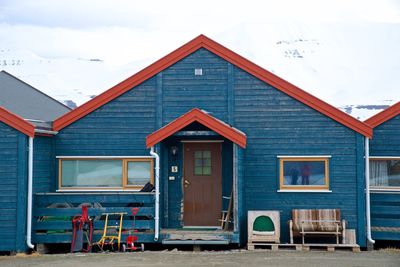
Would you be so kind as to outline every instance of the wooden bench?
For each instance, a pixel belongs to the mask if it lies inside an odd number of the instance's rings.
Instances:
[[[292,220],[289,221],[290,233],[290,241],[292,245],[294,236],[302,236],[302,244],[305,244],[305,235],[332,235],[336,236],[336,244],[339,244],[339,236],[343,237],[342,238],[342,243],[346,242],[345,241],[345,236],[346,224],[345,220],[341,220],[340,209],[296,209],[292,211]]]

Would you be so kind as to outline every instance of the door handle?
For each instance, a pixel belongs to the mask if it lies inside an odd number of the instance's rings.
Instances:
[[[186,179],[184,179],[184,184],[186,189],[191,183],[189,182],[191,181],[189,181]]]

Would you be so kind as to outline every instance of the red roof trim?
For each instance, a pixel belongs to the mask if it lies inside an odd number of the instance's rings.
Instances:
[[[186,126],[196,121],[207,127],[212,130],[230,140],[243,148],[247,147],[246,146],[246,135],[238,130],[219,120],[199,109],[195,108],[156,131],[146,137],[146,144],[147,148],[151,147],[172,135]]]
[[[366,120],[364,122],[374,128],[387,121],[400,114],[400,101],[395,104],[380,112]]]
[[[371,127],[310,94],[268,71],[255,64],[225,47],[203,35],[200,35],[176,50],[132,76],[79,107],[55,120],[53,125],[55,131],[58,131],[129,90],[190,54],[198,49],[202,47],[214,53],[227,61],[248,72],[263,81],[271,85],[292,97],[338,122],[367,137],[372,137],[372,131]]]
[[[21,117],[0,106],[0,121],[1,121],[13,128],[31,137],[34,137],[34,129],[35,129],[34,125],[26,121]]]

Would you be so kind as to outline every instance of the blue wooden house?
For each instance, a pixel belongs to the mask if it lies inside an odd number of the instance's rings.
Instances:
[[[366,246],[365,140],[372,137],[371,127],[271,73],[205,36],[201,35],[166,56],[79,107],[54,120],[52,131],[43,132],[37,153],[47,152],[48,164],[33,167],[33,194],[32,244],[71,243],[71,216],[79,214],[81,205],[90,205],[89,215],[95,218],[94,227],[98,232],[104,227],[103,212],[128,212],[122,228],[129,230],[122,234],[125,238],[134,221],[129,212],[132,207],[140,208],[135,225],[140,242],[170,244],[245,244],[247,237],[247,210],[276,210],[280,212],[281,242],[289,242],[288,223],[292,209],[338,208],[348,223],[348,228],[356,230],[357,242],[360,246]],[[221,228],[221,213],[230,207],[232,216],[231,223],[228,228]],[[149,182],[155,185],[155,192],[140,192],[141,188]],[[42,175],[49,175],[50,179],[42,179]],[[98,239],[101,234],[95,233],[94,239]]]
[[[0,231],[0,238],[2,241],[0,244],[0,251],[24,251],[26,247],[25,242],[26,234],[26,215],[27,207],[26,196],[28,195],[27,188],[28,176],[27,178],[28,168],[28,144],[34,135],[34,125],[26,121],[22,118],[0,106],[0,222],[1,226]]]
[[[373,127],[373,138],[370,143],[369,162],[370,168],[371,212],[371,227],[373,240],[400,240],[400,145],[400,101],[392,106],[365,121],[365,122]]]
[[[69,111],[67,107],[5,71],[0,71],[0,189],[0,241],[0,251],[23,251],[26,247],[26,236],[32,236],[27,231],[27,208],[28,196],[33,196],[28,191],[29,174],[35,177],[35,189],[41,192],[43,187],[48,187],[49,183],[54,179],[48,171],[53,163],[53,156],[40,148],[44,145],[50,147],[53,139],[45,136],[38,136],[39,132],[51,130],[53,120]]]

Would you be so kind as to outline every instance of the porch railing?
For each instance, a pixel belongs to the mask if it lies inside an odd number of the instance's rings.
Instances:
[[[138,242],[154,242],[154,200],[155,196],[154,193],[101,193],[94,192],[92,193],[38,193],[34,195],[33,210],[33,222],[32,237],[33,243],[41,244],[48,243],[70,243],[72,238],[72,217],[81,214],[81,206],[85,205],[89,206],[88,211],[89,216],[93,219],[94,232],[93,241],[99,241],[104,229],[105,217],[101,215],[104,213],[127,212],[124,216],[122,240],[126,240],[126,237],[131,234],[138,236]],[[132,207],[138,207],[139,209],[135,223],[131,211]],[[109,225],[116,224],[116,220],[109,220]],[[134,228],[138,231],[133,232]]]

